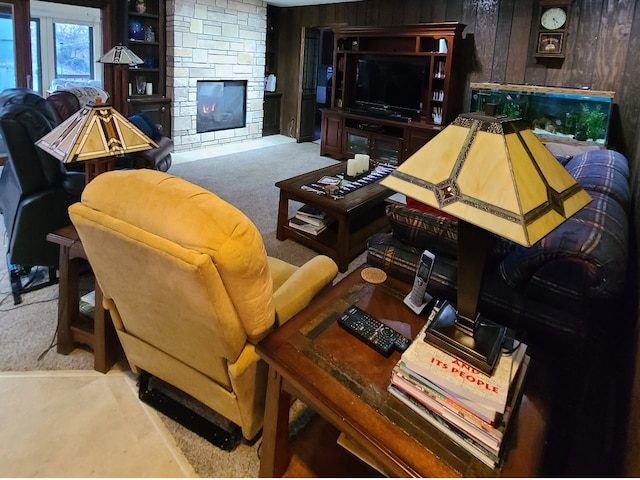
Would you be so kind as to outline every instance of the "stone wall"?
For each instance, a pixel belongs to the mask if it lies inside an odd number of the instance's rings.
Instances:
[[[258,138],[262,136],[267,11],[265,2],[260,0],[166,0],[167,22],[167,96],[172,99],[172,135],[175,152],[197,149],[219,144]],[[247,80],[246,127],[203,133],[196,133],[196,92],[197,80]]]

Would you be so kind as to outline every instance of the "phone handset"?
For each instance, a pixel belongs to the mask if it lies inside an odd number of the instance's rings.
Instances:
[[[433,297],[427,293],[426,290],[433,267],[435,256],[429,250],[424,250],[422,254],[417,268],[413,286],[411,291],[405,298],[403,302],[417,314],[420,314]]]

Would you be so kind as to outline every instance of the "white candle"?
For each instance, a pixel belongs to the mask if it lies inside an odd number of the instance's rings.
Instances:
[[[369,156],[364,154],[356,154],[355,157],[358,167],[357,169],[359,174],[360,173],[367,171],[369,167]]]
[[[354,159],[356,174],[356,175],[360,173],[361,171],[361,163],[362,165],[361,159],[362,155],[360,154],[355,154]]]
[[[358,173],[358,164],[356,159],[348,159],[347,162],[347,176],[351,176],[352,177],[357,175]]]

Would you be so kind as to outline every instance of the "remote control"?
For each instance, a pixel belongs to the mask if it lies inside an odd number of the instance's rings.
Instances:
[[[411,344],[411,340],[371,316],[357,306],[351,305],[342,315],[338,320],[338,323],[349,332],[383,355],[388,357],[394,349],[403,352]]]
[[[421,314],[425,307],[431,300],[433,297],[426,292],[427,285],[432,271],[435,257],[429,250],[424,250],[422,254],[417,268],[413,286],[411,291],[405,298],[403,302],[417,314]]]

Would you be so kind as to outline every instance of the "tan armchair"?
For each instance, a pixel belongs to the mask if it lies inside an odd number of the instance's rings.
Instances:
[[[129,364],[135,372],[145,371],[195,398],[240,427],[245,438],[251,440],[260,432],[263,421],[267,368],[254,351],[254,344],[303,308],[336,277],[338,267],[329,257],[318,255],[300,268],[267,256],[260,233],[242,212],[210,192],[175,176],[152,170],[130,170],[102,173],[86,186],[80,202],[69,207],[70,217],[78,232],[95,275],[104,293],[104,305],[110,312]]]

